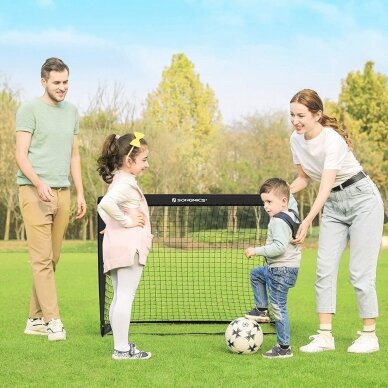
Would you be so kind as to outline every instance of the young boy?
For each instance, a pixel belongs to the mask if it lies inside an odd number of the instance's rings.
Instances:
[[[290,194],[289,186],[284,180],[277,178],[270,178],[261,187],[259,193],[264,204],[264,208],[271,218],[269,224],[266,245],[259,247],[248,247],[245,251],[245,255],[249,258],[255,255],[260,255],[265,257],[267,264],[253,269],[250,276],[256,306],[244,316],[260,323],[270,322],[268,311],[268,299],[267,288],[269,293],[269,300],[272,307],[277,335],[277,344],[270,350],[262,354],[268,358],[286,358],[294,356],[290,345],[290,328],[287,309],[287,300],[288,290],[295,285],[300,265],[301,254],[299,246],[291,244],[295,236],[300,220],[297,214],[297,205],[295,199]]]

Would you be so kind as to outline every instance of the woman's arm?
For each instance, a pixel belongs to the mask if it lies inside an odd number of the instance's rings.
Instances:
[[[296,179],[290,184],[290,192],[293,194],[302,190],[308,186],[310,180],[309,176],[305,173],[300,164],[296,164],[295,167],[298,175]]]
[[[321,180],[317,197],[316,198],[310,211],[299,227],[296,237],[293,243],[298,244],[302,244],[306,236],[308,230],[313,220],[319,212],[323,207],[326,201],[329,196],[334,184],[337,173],[337,170],[324,170],[322,174]]]

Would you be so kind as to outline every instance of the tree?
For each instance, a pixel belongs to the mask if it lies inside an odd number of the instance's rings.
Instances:
[[[342,89],[339,98],[339,104],[341,111],[349,114],[352,119],[359,122],[360,126],[360,132],[365,133],[376,143],[380,149],[385,151],[388,138],[388,77],[383,74],[374,72],[374,62],[367,62],[364,67],[363,73],[359,72],[350,72],[345,80],[342,84]]]
[[[294,175],[294,171],[289,144],[290,131],[287,116],[282,112],[277,112],[270,114],[257,114],[245,117],[242,121],[235,122],[222,134],[221,146],[217,148],[217,157],[215,168],[219,171],[218,190],[229,193],[256,193],[260,185],[267,179],[276,176],[291,182]]]
[[[143,115],[144,132],[150,143],[151,179],[147,182],[150,186],[144,188],[157,193],[207,193],[217,172],[212,169],[213,147],[221,126],[221,116],[213,90],[207,85],[203,85],[198,74],[196,74],[193,63],[182,53],[173,55],[170,66],[163,71],[161,81],[157,88],[148,95]],[[163,218],[165,226],[163,230],[168,231],[166,225],[169,221],[168,209],[166,206]],[[183,225],[187,225],[187,214],[183,214]],[[184,228],[180,237],[184,237],[187,232]],[[179,208],[177,210],[176,219],[180,219]]]
[[[385,204],[388,205],[388,151],[387,147],[388,135],[388,77],[383,74],[375,72],[373,62],[367,62],[364,67],[363,72],[350,72],[343,83],[338,103],[338,111],[340,119],[348,129],[354,140],[354,152],[368,173],[378,185],[382,194]]]
[[[88,208],[87,214],[83,222],[81,235],[82,239],[95,239],[95,226],[97,201],[98,197],[105,193],[107,186],[100,177],[97,172],[97,160],[101,151],[102,145],[106,137],[111,133],[122,134],[133,131],[134,109],[134,105],[125,97],[123,88],[115,84],[110,91],[106,87],[100,86],[95,95],[91,100],[89,107],[86,113],[82,118],[80,124],[80,146],[83,180],[86,200]],[[74,238],[74,233],[70,227],[68,235]]]
[[[4,81],[0,87],[0,174],[1,178],[0,195],[0,201],[5,212],[4,223],[4,230],[3,239],[8,240],[10,236],[12,221],[16,229],[15,236],[20,225],[22,225],[20,214],[18,207],[18,193],[15,179],[17,168],[14,155],[15,151],[15,116],[19,103],[17,99],[17,93],[10,88],[7,81]]]
[[[203,85],[200,80],[199,75],[195,73],[194,65],[182,52],[172,56],[171,65],[163,71],[161,81],[156,90],[148,95],[143,115],[144,131],[151,144],[152,178],[153,191],[160,193],[204,193],[208,191],[212,181],[213,171],[212,166],[212,150],[221,126],[221,116],[213,90],[207,85]]]

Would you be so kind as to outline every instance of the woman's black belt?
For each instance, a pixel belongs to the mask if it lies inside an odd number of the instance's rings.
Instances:
[[[362,171],[360,171],[360,172],[350,178],[341,184],[337,186],[332,188],[331,192],[336,192],[344,189],[349,186],[366,177],[367,175]]]

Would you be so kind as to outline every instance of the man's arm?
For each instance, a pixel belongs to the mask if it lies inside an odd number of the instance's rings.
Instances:
[[[72,151],[71,158],[71,164],[70,166],[72,179],[77,193],[77,212],[76,219],[81,219],[86,213],[86,203],[84,195],[81,172],[81,164],[79,151],[79,147],[78,136],[74,134],[73,141]]]
[[[20,169],[23,173],[31,182],[37,189],[39,197],[44,201],[50,202],[53,195],[51,188],[42,181],[35,172],[28,158],[28,152],[31,142],[32,135],[30,132],[18,131],[16,134],[16,150],[15,155],[17,163]]]

